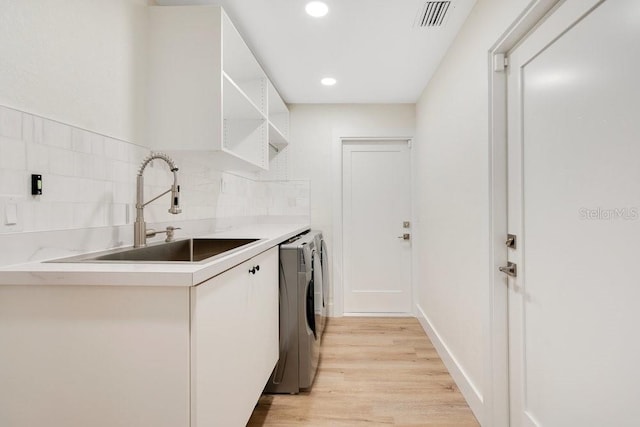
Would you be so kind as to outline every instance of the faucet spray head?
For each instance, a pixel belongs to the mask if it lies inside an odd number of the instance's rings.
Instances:
[[[174,175],[174,182],[171,188],[171,205],[168,212],[172,214],[178,214],[182,212],[179,201],[180,195],[180,186],[177,182],[177,175],[178,167],[173,167],[172,171]]]

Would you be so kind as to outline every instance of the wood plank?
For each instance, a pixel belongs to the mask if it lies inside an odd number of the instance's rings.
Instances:
[[[354,426],[368,425],[478,427],[478,423],[417,320],[413,318],[363,318],[345,317],[329,319],[322,345],[322,354],[318,372],[312,390],[295,395],[263,395],[258,403],[247,426]]]

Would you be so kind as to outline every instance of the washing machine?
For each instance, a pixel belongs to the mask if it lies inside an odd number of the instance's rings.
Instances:
[[[325,328],[326,329],[329,316],[330,281],[329,260],[329,256],[326,243],[324,239],[321,231],[312,231],[315,235],[315,242],[316,250],[319,254],[319,265],[316,276],[321,285],[316,287],[316,304],[320,319],[320,324],[319,328],[321,337],[324,333]]]
[[[265,393],[287,393],[294,394],[311,387],[318,367],[323,320],[322,301],[322,272],[321,253],[317,245],[317,232],[311,231],[295,237],[280,245],[280,278],[279,282],[280,306],[280,356],[275,368],[264,389]]]

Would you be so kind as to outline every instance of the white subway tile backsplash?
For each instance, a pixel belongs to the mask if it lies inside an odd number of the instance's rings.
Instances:
[[[122,225],[126,224],[128,204],[110,204],[106,213],[107,215],[106,219],[106,223],[110,225]]]
[[[48,203],[48,209],[49,215],[47,228],[59,228],[63,229],[72,228],[73,222],[74,205],[70,203]]]
[[[91,142],[91,154],[92,154],[101,158],[105,156],[105,139],[102,135],[94,134],[90,134]]]
[[[23,112],[0,106],[0,195],[22,196],[21,213],[22,230],[26,232],[45,232],[57,230],[81,230],[96,227],[104,227],[131,226],[135,218],[136,177],[141,161],[150,153],[149,149],[133,144]],[[165,196],[145,207],[145,217],[151,228],[156,223],[180,224],[185,221],[219,220],[220,225],[256,221],[258,217],[273,215],[308,215],[309,187],[308,182],[257,182],[253,174],[240,174],[218,171],[210,155],[201,153],[176,152],[170,154],[179,168],[183,213],[178,215],[168,214],[169,196]],[[145,170],[145,202],[166,191],[174,180],[165,162],[155,160]],[[43,174],[43,196],[31,196],[30,190],[30,173]],[[37,242],[36,238],[22,240]],[[1,233],[12,232],[2,228]],[[87,229],[87,238],[93,234]]]
[[[135,167],[131,164],[120,161],[111,161],[110,173],[108,176],[109,179],[116,182],[135,182]]]
[[[42,139],[43,143],[50,146],[68,150],[71,150],[71,127],[67,125],[54,121],[46,119],[43,119],[42,130]]]
[[[36,230],[34,222],[34,217],[35,203],[23,203],[22,212],[21,212],[23,218],[19,218],[22,222],[24,230],[30,230],[28,231]]]
[[[44,230],[51,229],[55,223],[55,222],[50,213],[50,203],[38,203],[33,205],[32,218],[34,230]]]
[[[94,189],[94,181],[84,178],[77,178],[73,180],[75,185],[74,194],[72,201],[75,203],[90,202],[97,202],[96,195],[93,191]]]
[[[113,199],[114,203],[135,203],[135,192],[134,183],[112,182],[113,190]]]
[[[106,207],[100,204],[92,203],[75,203],[73,211],[73,228],[85,228],[106,226]]]
[[[43,194],[40,196],[35,196],[38,200],[49,203],[58,202],[72,203],[77,202],[82,199],[82,194],[78,191],[79,183],[77,179],[73,177],[58,175],[51,173],[47,175],[43,175]]]
[[[73,163],[73,176],[80,177],[86,177],[97,178],[95,169],[94,164],[94,157],[89,154],[81,153],[72,153]],[[100,178],[104,179],[105,177]]]
[[[131,144],[113,138],[105,137],[104,140],[104,152],[106,157],[111,159],[116,160],[123,162],[131,162],[134,160],[135,146]]]
[[[26,169],[26,145],[22,140],[5,137],[0,136],[0,168],[5,169],[22,170]]]
[[[92,153],[92,136],[93,134],[87,131],[80,129],[73,128],[71,132],[71,147],[73,151],[84,153]]]
[[[91,175],[95,179],[106,181],[108,176],[108,167],[109,163],[106,159],[99,157],[92,156],[92,167],[93,167]]]
[[[22,138],[26,143],[30,143],[34,142],[34,118],[31,114],[22,113]]]
[[[296,197],[295,200],[295,205],[296,207],[309,208],[310,206],[310,201],[308,197]]]
[[[44,119],[40,117],[36,116],[31,116],[33,121],[33,143],[44,144]]]
[[[0,169],[0,195],[18,195],[22,196],[27,194],[27,183],[30,178],[24,171],[8,169]]]
[[[69,150],[53,147],[49,147],[49,169],[52,174],[63,176],[75,176],[74,157],[75,153]]]
[[[50,171],[49,166],[50,165],[49,148],[40,144],[30,142],[26,142],[26,148],[27,170],[31,173],[47,174]]]
[[[136,172],[143,159],[150,154],[150,152],[147,148],[135,145],[130,145],[132,160],[130,160],[136,167]]]
[[[4,107],[0,106],[0,136],[11,138],[22,139],[22,113],[18,111]]]
[[[119,155],[118,151],[119,147],[116,140],[115,140],[111,138],[105,138],[104,141],[104,156],[109,159],[115,160],[119,160]]]

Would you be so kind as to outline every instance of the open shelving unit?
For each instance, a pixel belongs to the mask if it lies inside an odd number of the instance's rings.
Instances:
[[[269,132],[269,141],[276,151],[280,151],[288,145],[289,131],[289,110],[277,91],[271,82],[268,82],[268,110]]]
[[[254,103],[252,99],[224,74],[223,79],[223,124],[222,147],[223,151],[240,159],[246,160],[250,164],[265,170],[264,164],[268,165],[268,154],[265,154],[266,144],[266,119],[264,115]]]
[[[288,145],[289,121],[288,108],[233,24],[220,6],[152,6],[150,10],[150,83],[148,132],[151,147],[159,149],[215,152],[232,168],[255,170],[268,170],[270,159]]]

